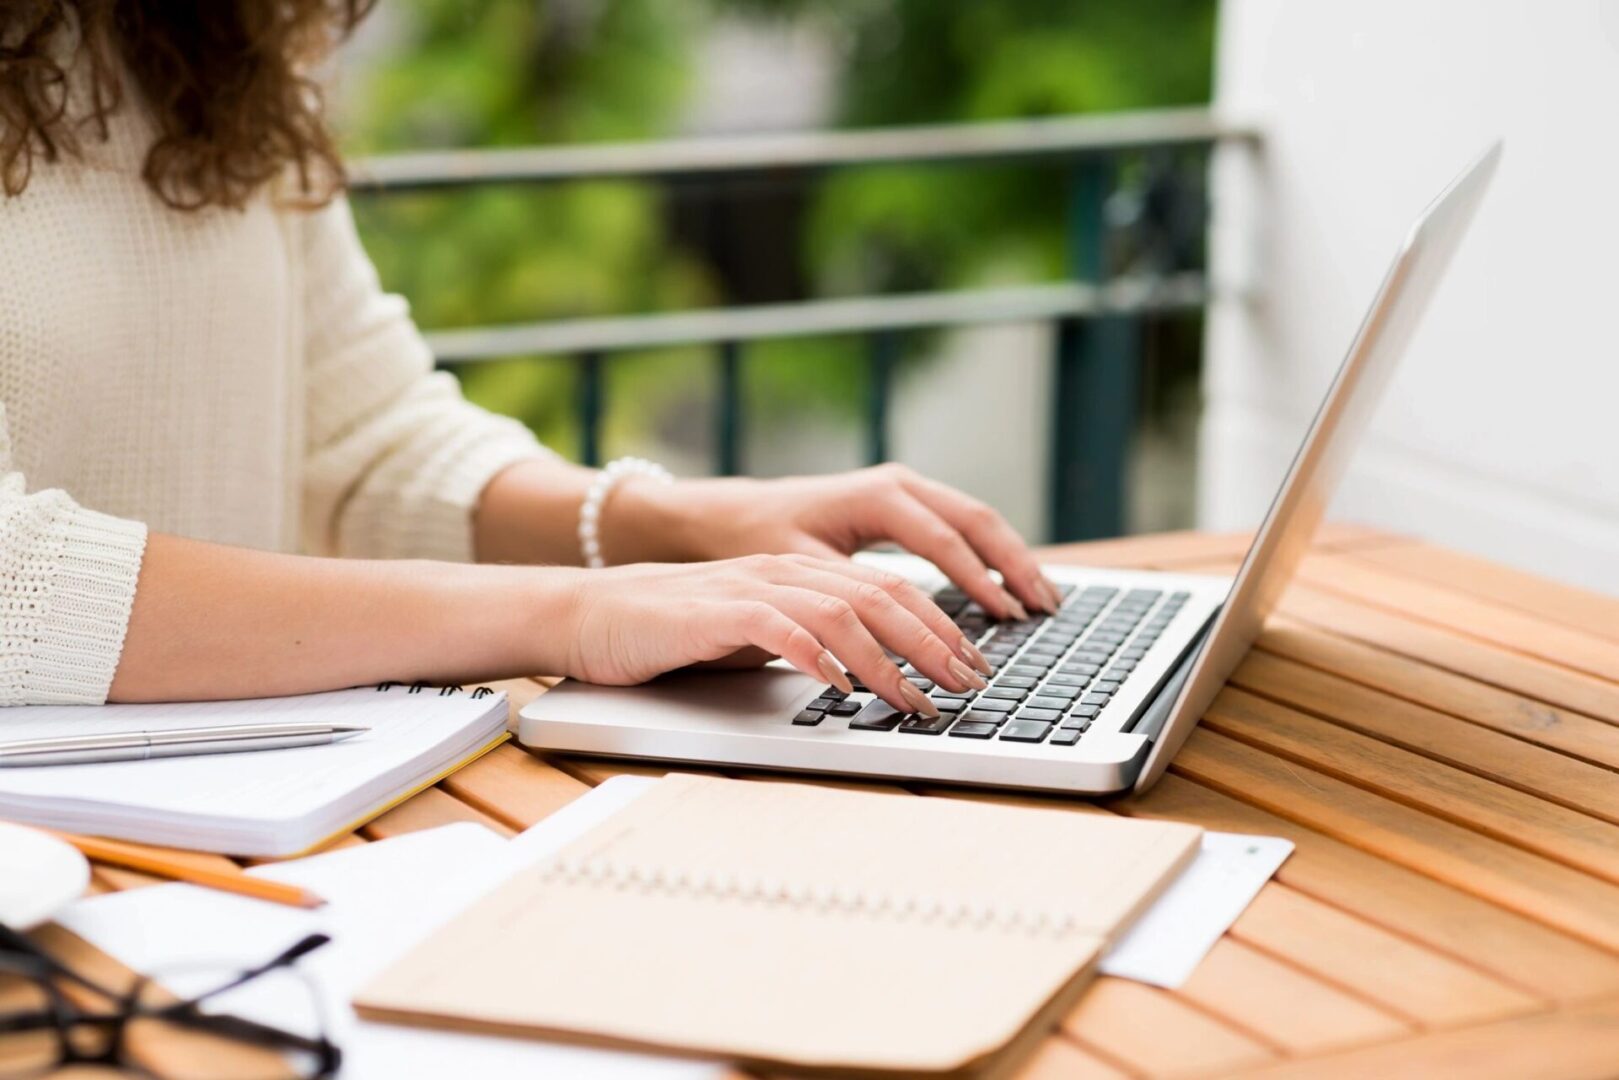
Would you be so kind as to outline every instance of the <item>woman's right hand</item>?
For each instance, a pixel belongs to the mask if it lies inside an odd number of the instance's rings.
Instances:
[[[671,670],[695,664],[758,665],[778,655],[807,675],[848,692],[845,669],[896,709],[936,716],[939,711],[884,653],[886,649],[908,660],[919,673],[952,692],[983,688],[990,669],[981,653],[927,595],[898,575],[853,563],[796,555],[759,555],[704,563],[631,565],[575,573],[563,674],[588,682],[615,685],[636,684]]]

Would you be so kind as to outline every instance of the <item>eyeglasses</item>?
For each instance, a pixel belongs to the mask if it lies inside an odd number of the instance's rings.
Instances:
[[[139,976],[123,991],[65,966],[21,934],[0,925],[0,1080],[26,1080],[68,1066],[98,1066],[165,1080],[210,1080],[225,1075],[240,1080],[319,1080],[333,1076],[341,1064],[341,1051],[330,1039],[319,993],[295,962],[329,942],[327,934],[311,934],[269,960],[249,967],[191,966]],[[234,996],[251,997],[257,1014],[274,1016],[273,1025],[216,1009]],[[96,1010],[80,1003],[97,997],[106,1005]]]

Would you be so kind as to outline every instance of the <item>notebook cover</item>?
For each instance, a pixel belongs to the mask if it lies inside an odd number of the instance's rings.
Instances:
[[[1192,826],[952,800],[925,800],[797,785],[672,776],[562,852],[510,880],[396,963],[357,995],[356,1008],[368,1018],[732,1059],[771,1070],[943,1076],[994,1070],[1011,1050],[1038,1044],[1019,1036],[1072,1001],[1107,944],[1193,855],[1202,831]]]

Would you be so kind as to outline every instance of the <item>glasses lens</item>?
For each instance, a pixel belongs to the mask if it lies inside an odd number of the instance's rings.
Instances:
[[[31,978],[0,970],[0,1080],[9,1080],[37,1076],[53,1069],[62,1059],[62,1035],[57,1026],[58,1016],[53,1002],[43,986]]]
[[[170,1080],[276,1080],[320,1076],[322,1061],[316,1049],[325,1034],[323,1014],[314,987],[298,970],[283,968],[264,973],[235,988],[216,993],[218,989],[236,981],[242,968],[186,969],[159,973],[139,990],[125,1035],[125,1057]],[[194,1008],[179,1004],[195,1001]]]

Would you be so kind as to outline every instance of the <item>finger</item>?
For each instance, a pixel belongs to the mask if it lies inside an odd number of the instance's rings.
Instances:
[[[727,652],[747,647],[757,648],[782,658],[806,675],[834,686],[845,694],[852,693],[852,686],[838,661],[813,633],[771,604],[763,601],[749,601],[726,606],[725,612],[716,621],[717,646],[723,655]]]
[[[816,538],[806,534],[799,537],[793,542],[790,554],[806,556],[814,559],[835,562],[847,562],[849,558],[847,554]]]
[[[991,576],[986,566],[959,530],[906,490],[902,489],[899,494],[886,500],[878,512],[879,525],[895,540],[914,553],[932,562],[975,601],[994,617],[1002,619],[1025,619],[1028,615],[1020,602]]]
[[[830,563],[813,560],[788,560],[783,570],[786,581],[840,596],[855,605],[865,623],[887,649],[905,657],[918,671],[952,691],[983,690],[986,685],[974,666],[987,675],[991,669],[972,643],[927,595],[899,574],[851,562]]]
[[[1054,613],[1061,603],[1061,594],[1053,583],[1046,577],[1028,546],[1002,515],[986,504],[946,485],[927,478],[910,476],[901,481],[903,487],[960,532],[985,562],[1000,573],[1010,590],[1031,607]]]
[[[855,605],[839,596],[810,589],[784,585],[773,587],[764,598],[788,617],[814,635],[872,691],[896,709],[936,717],[939,711],[920,689],[904,677],[863,620]]]

